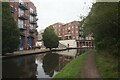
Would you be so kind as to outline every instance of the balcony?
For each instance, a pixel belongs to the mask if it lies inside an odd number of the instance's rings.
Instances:
[[[19,29],[22,30],[26,30],[27,28],[27,26],[23,25],[18,25]]]
[[[20,35],[23,36],[25,36],[25,32],[24,31],[20,31]]]
[[[38,26],[36,23],[35,27],[37,28]]]
[[[11,7],[11,13],[14,13],[15,12],[15,8]]]
[[[19,7],[24,10],[28,10],[28,6],[24,3],[19,3]]]
[[[35,29],[30,29],[29,31],[30,33],[34,33],[35,31]]]
[[[35,34],[29,34],[29,37],[35,38]]]
[[[38,32],[36,28],[35,31],[36,35],[38,35]]]
[[[37,16],[37,13],[35,12],[31,12],[29,13],[33,16]]]
[[[36,25],[36,28],[38,28],[38,25]]]
[[[35,19],[33,20],[32,21],[31,19],[30,24],[37,24],[37,20]]]
[[[36,35],[38,35],[38,31],[36,31]]]
[[[29,19],[29,16],[28,16],[24,14],[20,14],[19,17],[19,19],[25,20]]]

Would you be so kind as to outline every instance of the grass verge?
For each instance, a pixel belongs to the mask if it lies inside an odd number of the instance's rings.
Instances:
[[[102,53],[96,53],[95,55],[95,59],[94,59],[96,67],[98,68],[98,71],[101,76],[101,78],[118,78],[118,59],[113,58],[113,56],[106,54],[104,52]]]
[[[69,63],[56,75],[55,76],[52,80],[54,80],[56,78],[80,78],[80,75],[82,67],[84,63],[85,59],[89,52],[86,52],[82,54],[81,55],[74,59]]]

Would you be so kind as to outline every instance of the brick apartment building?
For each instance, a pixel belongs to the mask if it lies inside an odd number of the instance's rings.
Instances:
[[[78,47],[86,46],[91,47],[93,47],[94,46],[92,41],[93,37],[92,34],[86,35],[84,36],[83,32],[84,32],[83,28],[81,25],[79,28],[79,22],[77,21],[72,21],[72,22],[65,24],[61,23],[57,23],[53,24],[53,26],[55,30],[55,32],[58,36],[60,40],[76,40],[77,46]]]
[[[85,47],[94,47],[93,40],[92,42],[93,38],[93,35],[92,34],[86,35],[84,35],[84,31],[82,26],[79,26],[80,22],[79,24],[79,21],[72,21],[72,22],[65,24],[59,22],[52,25],[54,29],[55,32],[59,38],[59,40],[65,40],[63,41],[68,40],[75,40],[76,43],[78,48]],[[39,33],[38,38],[38,42],[41,41],[42,41],[42,35],[44,31],[45,30],[41,30]]]
[[[53,26],[55,30],[55,31],[58,36],[60,40],[68,40],[73,39],[78,40],[79,38],[79,31],[78,26],[79,22],[78,21],[74,21],[66,24],[58,23],[53,24]]]
[[[10,2],[9,2],[11,9],[11,13],[14,18],[14,21],[15,19],[17,25],[20,30],[20,41],[19,50],[20,50],[28,49],[28,47],[31,48],[34,46],[35,46],[36,41],[37,39],[37,35],[38,33],[36,28],[38,27],[37,25],[37,21],[38,19],[36,18],[37,14],[36,8],[35,6],[31,1],[27,2],[22,1],[16,2],[12,2],[14,1]]]

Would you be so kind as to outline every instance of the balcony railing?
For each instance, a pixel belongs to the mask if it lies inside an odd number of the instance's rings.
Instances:
[[[28,10],[28,8],[27,4],[23,3],[19,3],[19,7],[24,10]]]
[[[35,38],[35,34],[29,34],[29,37],[31,37]]]
[[[15,12],[15,8],[11,7],[11,13],[14,13]]]
[[[35,31],[35,29],[30,29],[29,31],[30,33],[34,33]]]
[[[18,25],[19,29],[22,30],[26,30],[27,28],[27,26],[23,25]]]
[[[36,28],[35,32],[37,36],[38,34],[38,32]]]
[[[29,13],[33,16],[37,16],[37,13],[35,12],[31,12]]]
[[[29,22],[32,24],[37,24],[37,23],[36,19],[32,20]]]
[[[36,23],[35,27],[37,28],[38,26]]]
[[[26,36],[24,31],[20,31],[20,35],[22,36]]]
[[[30,17],[25,14],[20,14],[19,17],[19,19],[25,20],[30,19],[28,18]]]

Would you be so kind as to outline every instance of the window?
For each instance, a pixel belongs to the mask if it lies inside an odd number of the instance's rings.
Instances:
[[[61,35],[59,32],[59,37]]]
[[[19,8],[18,10],[19,16],[20,17],[22,15],[24,15],[24,10],[23,10]]]
[[[75,27],[78,28],[78,26]]]
[[[19,28],[23,28],[23,20],[18,19],[18,26]]]
[[[81,40],[82,40],[81,36],[80,39]]]
[[[60,25],[59,26],[60,28]]]
[[[33,25],[30,24],[30,29],[33,29]]]
[[[70,30],[70,27],[68,27],[68,30]]]
[[[33,13],[33,9],[31,7],[30,9],[30,13]]]
[[[86,37],[86,40],[88,40],[88,37]]]
[[[17,8],[15,8],[15,11],[17,11]]]
[[[33,16],[30,15],[30,21],[33,21]]]
[[[74,26],[71,27],[74,28]]]
[[[76,36],[76,39],[78,39],[78,36]]]

